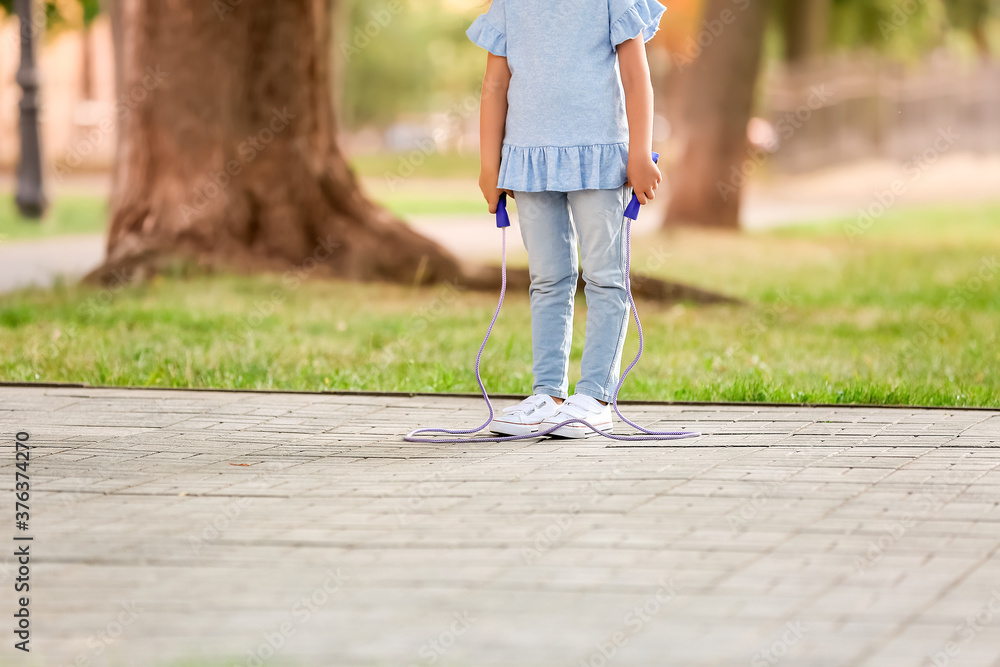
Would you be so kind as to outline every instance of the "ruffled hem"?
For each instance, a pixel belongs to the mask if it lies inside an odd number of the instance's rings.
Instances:
[[[503,145],[498,187],[518,192],[538,192],[547,191],[566,192],[595,189],[612,189],[621,187],[627,180],[628,143],[560,147],[554,146],[528,147]]]
[[[496,29],[487,22],[487,16],[484,14],[477,17],[465,33],[469,39],[478,46],[485,49],[494,55],[506,57],[506,38],[504,34]]]
[[[611,30],[612,43],[616,46],[624,42],[642,35],[644,42],[649,41],[659,29],[660,20],[666,8],[654,0],[638,0],[627,9],[613,24]]]

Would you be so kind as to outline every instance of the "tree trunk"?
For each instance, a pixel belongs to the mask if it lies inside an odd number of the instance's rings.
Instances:
[[[757,78],[760,65],[769,1],[753,0],[742,10],[730,0],[707,0],[701,43],[706,43],[691,65],[686,77],[684,125],[681,129],[683,145],[681,159],[671,173],[671,198],[665,225],[685,224],[735,229],[739,227],[739,212],[742,186],[747,176],[745,165],[755,165],[758,159],[750,151],[746,131],[752,109]]]
[[[991,54],[989,39],[987,32],[987,16],[979,16],[974,22],[970,31],[973,41],[976,46],[977,52],[980,58],[985,62],[989,61]]]
[[[782,25],[784,36],[785,62],[793,65],[802,64],[823,54],[826,50],[829,27],[830,0],[785,0],[782,9]]]
[[[493,289],[500,285],[499,268],[467,266],[441,246],[421,235],[366,198],[337,145],[333,105],[331,37],[336,0],[176,0],[170,3],[116,0],[111,4],[120,56],[120,125],[105,263],[88,277],[105,283],[144,278],[181,262],[244,271],[280,271],[307,266],[312,274],[355,280],[428,284],[447,281],[470,288]],[[513,287],[527,286],[527,272],[514,271],[510,282]],[[673,286],[661,284],[647,288],[653,293]]]
[[[81,99],[85,101],[90,101],[95,99],[93,76],[93,46],[92,31],[89,23],[84,25],[80,32],[81,46]]]
[[[330,75],[331,2],[327,0],[291,0],[263,2],[184,0],[168,4],[138,0],[118,0],[115,10],[121,12],[123,95],[137,104],[122,119],[114,181],[106,263],[99,273],[155,272],[182,256],[206,266],[283,270],[313,257],[321,260],[326,272],[345,278],[426,283],[457,279],[465,274],[457,258],[365,199],[336,144]]]

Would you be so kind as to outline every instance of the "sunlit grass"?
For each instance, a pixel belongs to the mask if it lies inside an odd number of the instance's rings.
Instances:
[[[379,155],[354,158],[352,163],[361,178],[366,193],[374,200],[402,218],[428,218],[483,214],[486,209],[474,178],[478,170],[478,156],[462,156],[455,154],[432,154],[421,165],[402,171],[407,177],[400,176],[401,165],[406,164],[407,156]],[[106,197],[86,194],[61,194],[53,199],[49,210],[40,221],[22,218],[16,208],[13,193],[0,193],[0,242],[52,237],[61,235],[102,233],[106,230],[108,209]]]
[[[64,195],[55,199],[45,217],[40,220],[29,220],[21,217],[16,207],[13,194],[2,194],[0,198],[0,241],[30,239],[72,234],[100,233],[106,228],[106,203],[102,198],[84,195]]]
[[[646,356],[622,395],[632,399],[867,403],[1000,406],[1000,272],[995,263],[1000,254],[1000,206],[947,213],[936,211],[891,213],[872,234],[850,242],[837,222],[821,228],[746,235],[685,232],[648,238],[636,244],[636,266],[650,273],[723,291],[746,300],[747,306],[639,305],[647,338]],[[262,389],[418,391],[476,391],[471,363],[495,302],[495,294],[458,293],[443,287],[420,289],[396,286],[310,281],[289,291],[280,276],[161,279],[115,293],[75,285],[0,296],[0,380],[82,382],[91,384]],[[530,321],[526,294],[511,294],[483,362],[485,380],[494,392],[526,393],[531,385]],[[585,313],[580,299],[572,371],[578,372]],[[626,354],[636,351],[633,334]],[[949,220],[946,227],[927,220]]]

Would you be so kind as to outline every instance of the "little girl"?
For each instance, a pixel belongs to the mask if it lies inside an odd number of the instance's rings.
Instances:
[[[629,313],[626,289],[624,210],[634,192],[642,205],[653,198],[661,177],[651,155],[653,96],[644,44],[657,30],[665,8],[654,0],[494,0],[488,12],[476,19],[467,32],[471,40],[489,52],[482,94],[480,186],[493,214],[504,191],[516,199],[522,237],[529,256],[534,383],[532,396],[501,414],[489,426],[493,433],[522,436],[573,419],[584,419],[605,432],[613,430],[610,402],[618,382]],[[588,309],[581,378],[569,396],[568,371],[578,270],[578,240]],[[595,433],[580,424],[570,424],[553,433],[565,437],[584,437]]]

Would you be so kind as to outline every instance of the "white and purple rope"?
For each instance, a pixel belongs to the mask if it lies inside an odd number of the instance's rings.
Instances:
[[[628,300],[639,335],[639,348],[635,357],[622,374],[614,392],[612,407],[620,419],[639,431],[642,435],[619,435],[603,431],[582,419],[567,420],[544,430],[522,435],[503,436],[499,435],[459,438],[417,437],[421,434],[466,435],[478,433],[486,429],[493,420],[495,413],[481,376],[481,357],[501,311],[507,286],[506,227],[499,224],[502,234],[502,281],[499,301],[476,358],[475,371],[477,381],[489,411],[489,416],[482,426],[470,429],[425,428],[413,430],[404,437],[405,441],[414,442],[452,444],[500,442],[535,439],[546,436],[567,425],[579,423],[594,431],[597,435],[614,440],[627,442],[636,441],[675,440],[700,437],[702,433],[691,431],[653,431],[637,425],[622,414],[618,406],[618,396],[628,374],[636,366],[642,355],[644,344],[644,336],[632,293],[630,275],[631,253],[631,218],[626,215],[626,288]]]

